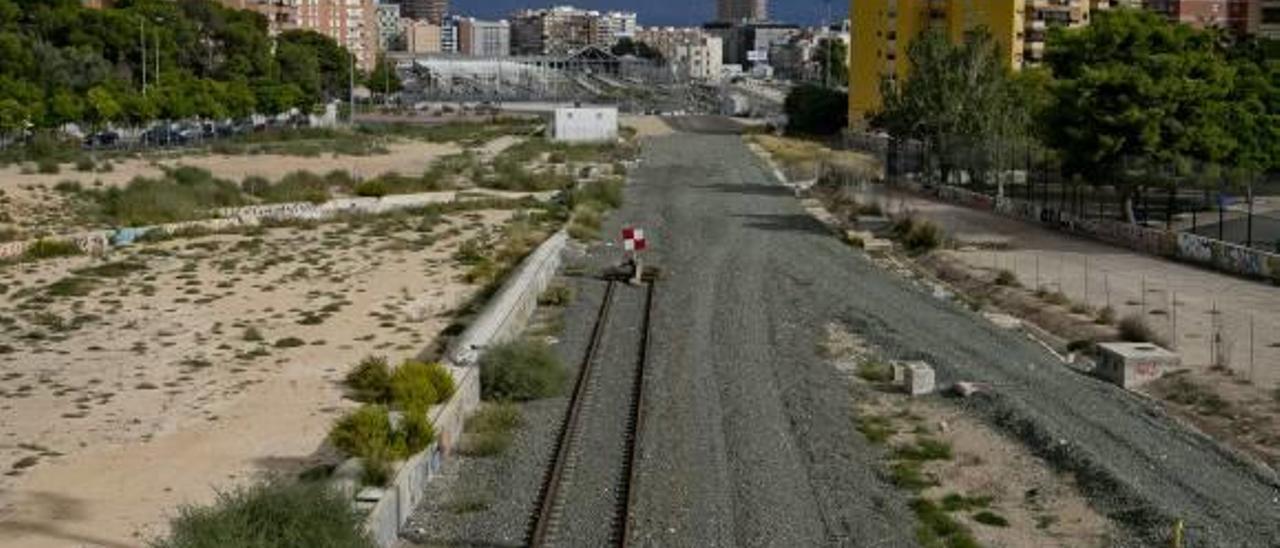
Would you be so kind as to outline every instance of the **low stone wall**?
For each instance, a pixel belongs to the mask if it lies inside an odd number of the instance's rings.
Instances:
[[[524,260],[471,324],[455,341],[445,360],[459,388],[450,401],[431,410],[438,440],[426,450],[408,459],[397,472],[394,479],[371,509],[365,525],[380,547],[389,548],[397,542],[400,528],[420,501],[427,483],[437,473],[442,462],[452,451],[463,430],[465,419],[480,403],[480,374],[476,362],[481,351],[488,346],[513,339],[523,330],[536,308],[538,298],[546,288],[560,267],[562,253],[568,241],[567,233],[560,231],[544,242]]]
[[[71,242],[86,254],[104,254],[114,247],[131,245],[145,234],[158,230],[170,235],[199,230],[214,232],[230,230],[235,228],[257,226],[263,221],[321,221],[343,214],[382,214],[398,210],[415,208],[467,199],[515,199],[532,198],[542,201],[551,200],[557,192],[519,193],[482,190],[455,191],[392,195],[381,198],[346,198],[332,200],[323,204],[295,203],[260,205],[218,209],[214,212],[215,218],[152,226],[93,231],[74,235],[50,237],[45,240]],[[28,248],[38,240],[0,243],[0,261],[21,258]]]

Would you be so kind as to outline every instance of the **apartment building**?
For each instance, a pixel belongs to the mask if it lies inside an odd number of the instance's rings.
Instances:
[[[609,47],[618,41],[619,33],[635,27],[635,14],[630,12],[603,12],[579,9],[571,6],[557,6],[546,9],[529,9],[518,12],[510,23],[511,44],[512,52],[519,55],[563,55],[588,46]]]
[[[459,18],[456,27],[458,31],[458,53],[465,55],[477,57],[505,57],[511,54],[511,37],[510,24],[506,21],[485,21],[472,18]]]
[[[880,87],[883,77],[904,78],[909,68],[907,51],[912,39],[929,30],[939,30],[958,44],[969,30],[985,27],[998,43],[1009,67],[1016,69],[1040,63],[1044,57],[1045,42],[1050,28],[1088,25],[1092,9],[1111,9],[1125,4],[1124,0],[876,0],[851,2],[850,87],[850,123],[858,123],[880,108]]]
[[[723,41],[719,37],[711,35],[699,28],[686,28],[667,27],[663,28],[647,28],[636,31],[633,39],[648,45],[660,53],[681,77],[702,80],[718,80],[722,74],[723,60]]]
[[[1260,0],[1258,8],[1258,34],[1263,37],[1280,40],[1280,0]]]
[[[449,10],[449,0],[400,0],[402,6],[401,10],[404,17],[417,20],[427,21],[436,25],[442,25]]]
[[[741,22],[760,22],[769,20],[767,0],[717,0],[717,21],[734,23]]]
[[[287,30],[310,30],[328,36],[344,47],[356,57],[358,67],[364,70],[371,70],[376,64],[379,48],[380,30],[376,0],[222,0],[225,5],[240,9],[250,9],[263,14],[268,20],[269,32],[274,35]]]
[[[402,17],[399,4],[380,1],[376,7],[378,33],[380,50],[385,51],[400,49],[401,39],[404,35],[401,21]]]
[[[425,20],[406,19],[401,22],[403,28],[406,51],[413,54],[428,54],[441,53],[443,45],[441,26]]]

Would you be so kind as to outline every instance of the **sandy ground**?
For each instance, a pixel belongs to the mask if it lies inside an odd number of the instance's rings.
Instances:
[[[1280,288],[1265,283],[1239,278],[1043,229],[1034,225],[967,208],[910,197],[896,197],[888,202],[893,208],[908,207],[943,226],[951,237],[980,244],[948,252],[976,267],[1013,271],[1024,286],[1064,292],[1072,301],[1099,308],[1111,305],[1119,318],[1135,314],[1146,318],[1149,324],[1176,347],[1186,365],[1204,371],[1215,363],[1215,352],[1237,377],[1248,379],[1260,387],[1280,386]],[[1221,337],[1220,352],[1213,351],[1215,334]]]
[[[321,447],[329,424],[350,403],[343,400],[338,382],[352,363],[369,354],[387,355],[394,361],[414,355],[450,322],[450,313],[477,290],[461,281],[453,252],[461,241],[504,224],[511,211],[454,214],[431,226],[333,223],[313,228],[279,228],[257,235],[224,235],[167,242],[115,252],[109,259],[145,265],[127,276],[100,278],[86,295],[49,296],[48,285],[71,276],[70,271],[103,262],[83,256],[11,267],[3,273],[8,289],[0,299],[0,373],[0,531],[0,546],[31,548],[63,546],[137,546],[162,531],[165,518],[181,504],[210,502],[216,491],[264,473],[295,473],[329,458]]]
[[[1106,547],[1116,528],[1110,521],[1089,507],[1071,477],[1055,473],[1047,463],[1031,454],[1023,445],[1002,435],[964,412],[960,407],[940,397],[909,398],[899,387],[869,382],[858,376],[858,364],[874,359],[876,351],[842,325],[829,325],[824,350],[851,381],[854,406],[860,421],[879,420],[893,432],[883,443],[889,448],[912,444],[925,437],[943,442],[952,449],[951,459],[926,462],[923,467],[924,476],[936,484],[921,491],[918,496],[938,502],[951,493],[973,498],[990,497],[990,503],[980,508],[950,512],[951,517],[969,529],[982,546],[993,548],[1056,547],[1064,548]],[[986,525],[973,520],[973,516],[984,509],[1008,520],[1006,527]]]
[[[621,116],[619,122],[621,126],[635,129],[637,138],[664,136],[675,132],[661,117],[644,115]]]
[[[157,177],[163,174],[162,167],[192,166],[209,170],[214,176],[239,182],[249,176],[259,176],[275,181],[290,173],[301,170],[322,174],[335,170],[346,170],[358,177],[372,177],[393,171],[407,176],[424,173],[436,158],[462,151],[460,145],[431,143],[416,141],[399,141],[387,145],[388,154],[364,156],[323,155],[318,157],[275,155],[209,155],[164,159],[128,159],[114,162],[112,171],[104,173],[80,172],[65,164],[59,174],[22,174],[20,166],[14,165],[0,169],[0,228],[6,227],[6,217],[24,231],[58,231],[59,227],[77,226],[67,218],[66,199],[53,188],[62,181],[77,181],[85,188],[116,186],[123,186],[136,177]],[[495,154],[518,142],[518,138],[507,136],[493,140],[482,147],[482,154]]]

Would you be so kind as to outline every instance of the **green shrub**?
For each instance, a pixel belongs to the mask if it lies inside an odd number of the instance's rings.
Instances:
[[[60,173],[60,164],[58,160],[49,158],[43,158],[37,161],[37,172],[41,174],[56,174]]]
[[[490,432],[508,432],[520,428],[523,424],[523,419],[519,407],[510,402],[484,403],[481,408],[468,417],[465,423],[465,431],[469,433]]]
[[[345,377],[345,385],[352,390],[354,399],[364,402],[388,402],[391,397],[391,370],[385,357],[377,356],[368,356],[360,361]]]
[[[258,342],[264,340],[264,337],[258,328],[251,326],[246,328],[242,336],[242,340],[249,342]]]
[[[965,526],[957,522],[945,511],[932,501],[922,498],[917,498],[911,502],[910,506],[916,515],[919,525],[916,531],[918,540],[922,546],[931,547],[962,548],[976,548],[980,546],[971,533]]]
[[[974,515],[973,518],[976,522],[986,525],[997,527],[1008,527],[1009,523],[1007,519],[990,511],[983,510]]]
[[[857,421],[857,430],[870,442],[876,444],[882,444],[892,437],[896,432],[889,418],[881,416],[870,415],[859,417]]]
[[[30,245],[23,253],[23,258],[27,260],[34,260],[61,257],[78,255],[82,254],[82,250],[72,242],[68,241],[60,240],[41,239]]]
[[[183,506],[170,522],[170,532],[164,537],[150,542],[151,548],[291,548],[295,547],[322,548],[372,548],[376,546],[363,527],[364,517],[353,508],[345,495],[320,482],[287,482],[278,478],[218,494],[216,502],[209,506]]]
[[[59,182],[54,186],[54,190],[60,193],[67,194],[75,194],[81,192],[83,189],[82,185],[77,181],[73,180],[65,180]]]
[[[571,302],[573,294],[572,289],[563,285],[555,285],[546,289],[538,298],[538,305],[543,306],[560,307],[565,306]]]
[[[354,192],[357,196],[381,198],[389,193],[388,185],[382,179],[373,179],[357,183],[354,188]]]
[[[1138,315],[1134,314],[1127,316],[1121,320],[1118,326],[1120,337],[1124,342],[1161,344],[1160,337],[1145,319]]]
[[[488,400],[501,401],[525,401],[549,397],[559,394],[567,377],[565,367],[549,346],[539,341],[522,340],[493,346],[480,359],[482,395]]]
[[[456,386],[454,378],[451,372],[443,365],[439,363],[432,363],[427,365],[427,377],[433,387],[440,402],[446,401],[454,395],[456,391]]]
[[[329,441],[336,448],[348,455],[360,457],[375,457],[386,456],[394,440],[389,414],[386,406],[374,404],[366,404],[338,420],[329,435]]]
[[[1114,323],[1116,318],[1116,314],[1115,309],[1109,306],[1107,306],[1097,311],[1095,323],[1102,325],[1108,325]]]
[[[901,241],[908,252],[913,253],[925,253],[941,246],[944,240],[942,229],[930,221],[921,221],[911,217],[904,217],[895,223],[892,228],[893,234]]]
[[[920,437],[915,444],[902,446],[895,450],[895,457],[902,460],[913,461],[950,460],[953,456],[951,445],[943,441],[927,437]]]
[[[891,467],[891,482],[897,487],[913,491],[918,491],[938,485],[936,481],[925,474],[920,461],[901,461],[893,463]]]
[[[108,219],[116,224],[124,226],[142,226],[191,220],[205,217],[210,209],[239,206],[245,203],[239,188],[234,183],[215,178],[206,170],[190,167],[183,167],[168,172],[160,179],[137,177],[123,188],[109,188],[105,190],[94,190],[92,195]]]
[[[572,193],[571,205],[586,204],[600,204],[609,209],[615,209],[623,206],[623,190],[624,186],[621,181],[598,181],[584,183],[579,186],[577,190]]]
[[[80,156],[75,163],[75,169],[80,172],[89,172],[95,170],[96,164],[92,158],[85,156]]]
[[[270,181],[263,177],[257,175],[246,177],[241,184],[241,188],[244,193],[254,196],[260,196],[267,192],[271,186]]]
[[[1020,286],[1020,283],[1015,273],[1006,269],[1004,270],[1000,270],[995,279],[994,283],[999,286],[1016,287]]]
[[[329,185],[326,179],[308,171],[297,171],[287,175],[278,182],[272,185],[259,195],[266,203],[280,203],[301,202],[322,203],[330,199]]]
[[[274,346],[277,348],[293,348],[305,346],[306,342],[297,337],[286,337],[276,341]]]
[[[861,378],[870,382],[888,382],[893,380],[893,373],[891,365],[883,362],[873,361],[866,361],[858,364],[857,375]]]
[[[390,483],[393,475],[393,471],[391,462],[385,454],[381,453],[369,456],[363,458],[361,464],[362,468],[361,483],[364,485],[382,487]]]
[[[405,456],[415,454],[424,450],[435,440],[434,428],[425,411],[419,411],[409,410],[403,415],[399,431],[395,433],[403,442],[403,446],[406,452]]]
[[[430,406],[442,401],[441,397],[432,381],[431,369],[427,364],[418,362],[406,362],[400,366],[392,373],[391,384],[392,399],[401,409],[419,412],[425,412]]]
[[[989,496],[969,497],[955,493],[950,493],[943,497],[942,502],[942,509],[949,512],[964,511],[986,508],[993,502],[993,498]]]

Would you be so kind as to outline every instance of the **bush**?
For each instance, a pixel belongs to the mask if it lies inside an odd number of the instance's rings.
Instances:
[[[325,178],[307,171],[297,171],[287,175],[278,182],[267,189],[259,195],[266,203],[282,203],[301,202],[322,203],[330,199],[329,184]]]
[[[424,412],[431,406],[443,401],[453,394],[453,378],[438,364],[428,364],[410,361],[401,365],[392,373],[391,382],[392,400],[402,409],[412,412]]]
[[[1007,519],[999,515],[989,511],[984,510],[974,515],[973,518],[976,522],[986,525],[997,527],[1008,527],[1009,523]]]
[[[266,178],[259,176],[249,176],[244,179],[241,184],[241,188],[244,193],[254,196],[260,196],[268,191],[272,185]]]
[[[355,185],[354,192],[357,196],[366,197],[371,197],[380,198],[387,195],[389,191],[387,184],[380,179],[374,179],[363,181]]]
[[[572,301],[573,293],[571,288],[563,285],[555,285],[546,289],[538,298],[538,304],[541,306],[562,307],[567,305]]]
[[[367,404],[339,419],[329,434],[329,441],[335,447],[348,455],[365,458],[372,457],[376,458],[387,456],[394,440],[388,409],[384,405]]]
[[[1017,278],[1016,274],[1009,270],[1000,270],[995,279],[994,283],[999,286],[1016,287],[1020,286],[1020,283]]]
[[[1126,342],[1141,343],[1150,343],[1161,344],[1160,338],[1144,318],[1135,314],[1127,316],[1121,320],[1118,326],[1120,339]]]
[[[75,169],[80,172],[89,172],[95,170],[96,164],[92,158],[85,156],[81,156],[76,160]]]
[[[41,174],[56,174],[60,173],[60,164],[58,160],[49,158],[43,158],[37,161],[37,172]]]
[[[83,251],[71,241],[42,239],[33,243],[24,251],[23,255],[24,259],[32,260],[61,257],[79,255]]]
[[[787,132],[818,135],[835,135],[847,126],[848,108],[847,93],[829,89],[818,85],[806,84],[792,89],[784,101],[788,122]]]
[[[54,186],[54,190],[60,193],[67,194],[75,194],[81,192],[83,189],[82,185],[77,181],[73,180],[65,180],[59,182]]]
[[[360,361],[345,377],[345,385],[352,390],[354,399],[358,401],[370,403],[377,402],[388,402],[391,397],[391,370],[385,357],[377,356],[368,356]]]
[[[861,378],[870,382],[889,382],[893,380],[893,373],[891,365],[883,362],[873,361],[867,361],[859,364],[857,368],[857,375]]]
[[[905,217],[894,224],[892,231],[899,238],[908,252],[916,254],[931,251],[941,246],[943,242],[943,233],[940,227],[929,221],[920,221],[910,217]]]
[[[1095,323],[1102,325],[1108,325],[1114,323],[1116,320],[1116,314],[1115,309],[1109,306],[1106,306],[1097,312]]]
[[[405,451],[405,456],[415,454],[424,450],[435,440],[434,428],[425,411],[411,411],[406,412],[403,416],[399,431],[394,434],[403,441],[403,447]]]
[[[296,337],[286,337],[276,341],[274,346],[277,348],[294,348],[303,346],[307,343],[301,339]]]
[[[922,437],[915,444],[898,447],[895,451],[895,457],[902,460],[913,461],[950,460],[953,455],[951,446],[946,442],[932,438]]]
[[[539,341],[522,340],[497,345],[489,349],[480,359],[482,395],[488,400],[503,401],[525,401],[550,397],[559,394],[567,376],[565,368],[549,346]]]
[[[183,506],[170,523],[170,531],[166,537],[151,541],[152,548],[289,548],[303,546],[311,548],[374,548],[375,544],[363,528],[364,517],[351,506],[346,496],[319,482],[288,482],[275,479],[219,494],[212,506]]]
[[[93,194],[107,218],[116,224],[124,226],[142,226],[191,220],[205,217],[210,209],[243,205],[244,199],[238,187],[232,182],[213,178],[209,171],[190,167],[184,167],[169,172],[161,179],[136,178],[123,188],[109,188],[105,190],[95,190]]]
[[[606,209],[615,209],[623,206],[623,183],[619,181],[600,181],[583,183],[571,195],[571,205],[586,204],[601,204]]]
[[[523,422],[519,409],[512,403],[502,403],[498,404],[486,404],[466,420],[465,433],[459,448],[462,453],[474,457],[488,457],[500,454],[511,445],[513,438],[513,431],[521,426]]]

